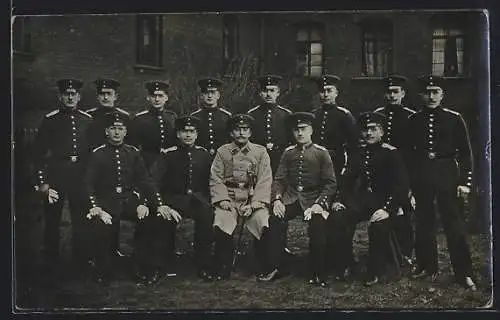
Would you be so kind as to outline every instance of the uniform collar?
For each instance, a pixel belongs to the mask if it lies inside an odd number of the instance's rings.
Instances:
[[[60,108],[61,113],[69,113],[67,114],[76,113],[78,111],[78,107],[70,108],[72,107],[66,107],[64,106]]]
[[[154,114],[155,115],[160,114],[164,112],[165,112],[166,108],[164,105],[162,110],[160,110],[152,106],[149,109],[150,113]]]
[[[116,108],[115,107],[103,106],[99,106],[97,110],[98,110],[99,112],[106,113],[110,112],[115,111]]]
[[[240,151],[245,154],[251,151],[251,146],[249,141],[245,146],[244,146],[240,148],[240,147],[233,142],[231,144],[231,152],[233,155]]]
[[[376,150],[382,147],[383,142],[382,140],[377,143],[371,144],[366,143],[368,144],[366,144],[366,149],[371,151]]]
[[[386,104],[387,109],[392,110],[398,110],[403,108],[404,106],[403,104],[399,104],[395,105],[391,104]]]
[[[423,107],[423,109],[422,109],[424,113],[430,114],[432,113],[436,113],[442,110],[444,108],[440,105],[434,108],[427,107]]]
[[[195,145],[189,146],[187,146],[183,144],[179,143],[178,146],[179,149],[187,152],[190,151],[194,150],[195,149]]]
[[[299,150],[304,150],[308,149],[313,146],[314,143],[312,142],[310,142],[304,145],[302,145],[296,144],[296,148]]]
[[[322,104],[322,109],[327,110],[331,110],[337,107],[337,106],[336,102],[335,104]]]
[[[277,107],[278,104],[276,103],[272,104],[270,103],[263,103],[261,106],[265,109],[275,109],[273,108]]]
[[[124,146],[124,142],[120,143],[122,144],[117,145],[111,144],[108,140],[107,144],[110,148],[115,149],[119,149],[123,147]]]

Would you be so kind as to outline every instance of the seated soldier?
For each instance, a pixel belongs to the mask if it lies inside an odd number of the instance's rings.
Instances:
[[[287,123],[293,134],[296,144],[285,149],[276,173],[272,188],[273,214],[269,219],[272,233],[276,239],[272,240],[274,256],[273,263],[275,267],[273,271],[261,277],[260,281],[270,281],[276,278],[278,274],[278,268],[281,258],[279,253],[283,251],[284,245],[282,237],[276,236],[282,234],[282,230],[285,226],[285,222],[301,215],[308,224],[308,228],[311,272],[310,284],[326,287],[325,260],[326,238],[326,222],[329,217],[328,207],[336,190],[336,180],[332,161],[327,149],[312,142],[314,114],[304,112],[298,112],[289,116]]]
[[[390,235],[393,226],[390,218],[396,216],[398,211],[406,204],[409,188],[409,184],[406,169],[401,154],[396,148],[382,141],[385,117],[382,113],[368,112],[361,115],[359,121],[363,140],[361,148],[362,163],[360,172],[356,182],[354,192],[357,201],[352,201],[349,211],[341,210],[335,213],[344,216],[345,230],[351,230],[361,221],[369,220],[368,234],[369,238],[369,245],[367,274],[365,285],[371,286],[379,282],[379,278],[384,275],[389,256],[393,262]],[[351,238],[347,236],[345,241],[340,242],[348,247],[348,242]],[[348,249],[344,253],[349,254]]]
[[[167,204],[176,211],[172,217],[177,224],[183,218],[192,218],[195,222],[194,242],[195,246],[195,259],[199,277],[205,280],[212,280],[210,272],[211,246],[213,239],[212,231],[213,217],[213,212],[209,197],[208,183],[210,174],[211,156],[205,148],[195,145],[201,120],[193,116],[187,116],[176,119],[175,128],[179,142],[177,146],[167,148],[153,165],[150,172]],[[173,229],[167,227],[166,229],[160,229],[155,241],[166,243],[170,237],[164,237],[165,233]],[[166,244],[170,251],[174,248],[173,244]],[[174,252],[169,252],[168,256],[173,256]],[[158,256],[166,252],[157,252]]]
[[[233,141],[218,148],[212,165],[209,185],[212,203],[215,207],[214,227],[215,247],[215,274],[217,281],[229,278],[231,273],[233,244],[233,233],[238,223],[239,217],[243,219],[242,223],[255,238],[260,269],[262,273],[268,272],[268,227],[270,196],[272,177],[269,155],[263,146],[249,142],[253,119],[250,115],[238,114],[228,120],[227,126]]]
[[[107,282],[112,278],[115,237],[120,233],[115,230],[120,228],[120,219],[126,219],[138,222],[137,228],[143,227],[143,222],[149,213],[149,208],[142,204],[145,197],[155,204],[159,213],[163,216],[168,216],[171,209],[164,205],[160,195],[157,191],[147,171],[138,148],[122,143],[127,133],[124,116],[118,113],[110,113],[105,116],[107,143],[93,150],[86,171],[84,185],[90,201],[90,208],[87,218],[91,220],[89,228],[94,228],[92,243],[93,255],[95,260],[96,274],[96,280],[100,282]],[[150,263],[149,259],[144,259],[148,249],[147,237],[139,237],[136,244],[137,256],[136,263],[138,268],[142,269]]]

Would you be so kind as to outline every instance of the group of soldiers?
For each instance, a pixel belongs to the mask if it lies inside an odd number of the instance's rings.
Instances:
[[[281,75],[265,75],[258,78],[261,103],[244,114],[232,114],[218,104],[223,82],[212,77],[198,80],[201,96],[199,110],[180,117],[168,107],[168,83],[160,81],[146,82],[148,108],[133,115],[117,107],[119,82],[110,78],[95,80],[99,107],[85,111],[79,109],[81,80],[63,79],[57,82],[61,107],[45,115],[34,144],[37,181],[35,189],[46,195],[44,251],[47,263],[53,267],[59,259],[59,227],[64,201],[68,198],[71,215],[73,259],[79,265],[87,265],[90,260],[98,281],[109,281],[113,276],[115,256],[119,251],[120,219],[135,221],[134,272],[139,282],[154,283],[167,274],[175,255],[176,226],[185,218],[194,219],[194,255],[198,276],[206,281],[227,279],[231,276],[235,249],[234,233],[238,225],[244,226],[253,237],[257,280],[267,282],[282,276],[287,251],[288,221],[300,216],[307,226],[309,240],[310,284],[326,287],[328,275],[333,272],[337,280],[348,280],[354,267],[353,238],[357,224],[368,220],[369,249],[365,285],[371,286],[379,283],[396,251],[401,260],[413,265],[412,278],[437,280],[438,272],[435,199],[439,211],[457,281],[469,289],[476,290],[465,226],[458,207],[458,198],[468,196],[472,186],[471,174],[472,154],[466,125],[460,113],[442,107],[444,79],[433,76],[419,78],[422,107],[417,111],[403,105],[407,78],[395,74],[386,78],[385,105],[371,112],[363,112],[357,120],[348,109],[337,104],[340,77],[325,74],[316,80],[321,104],[311,112],[293,112],[279,103]],[[412,224],[412,213],[416,218],[415,233]]]

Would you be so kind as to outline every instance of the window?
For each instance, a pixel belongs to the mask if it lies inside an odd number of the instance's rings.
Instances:
[[[162,45],[163,23],[162,16],[152,15],[139,15],[137,18],[137,64],[160,67],[162,66]]]
[[[392,60],[392,25],[389,23],[379,22],[377,23],[373,22],[362,24],[362,72],[363,76],[381,77],[391,72]]]
[[[31,53],[32,49],[31,42],[31,25],[29,17],[15,17],[12,30],[12,41],[13,51],[19,53]]]
[[[465,56],[464,43],[465,45],[465,37],[463,29],[455,27],[435,27],[433,30],[433,34],[432,38],[433,42],[432,51],[432,74],[438,76],[447,76],[451,77],[462,76],[465,74],[464,60]]]
[[[239,27],[238,23],[237,16],[231,15],[223,15],[223,58],[224,66],[227,68],[231,63],[239,54]]]
[[[302,26],[297,29],[296,38],[296,70],[298,75],[317,77],[321,75],[323,71],[324,60],[323,43],[323,28],[319,25],[310,25],[308,26]]]

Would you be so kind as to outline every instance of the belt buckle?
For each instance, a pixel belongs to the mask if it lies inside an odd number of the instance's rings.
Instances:
[[[297,186],[297,191],[301,192],[305,189],[304,188],[303,186]]]
[[[70,156],[71,163],[72,162],[76,162],[78,160],[78,156]]]
[[[190,189],[188,189],[186,193],[189,195],[190,195],[194,192]]]
[[[431,159],[431,160],[436,158],[436,153],[434,152],[429,152],[428,154],[428,158]]]
[[[214,155],[215,151],[216,150],[212,148],[212,149],[209,150],[209,153],[212,155]]]
[[[238,188],[243,189],[245,187],[245,183],[243,182],[239,182],[237,183],[238,187]]]
[[[266,144],[266,148],[269,150],[273,150],[272,149],[274,145],[274,144],[270,142]]]
[[[116,192],[118,193],[122,193],[123,190],[121,186],[119,186],[115,188]]]

